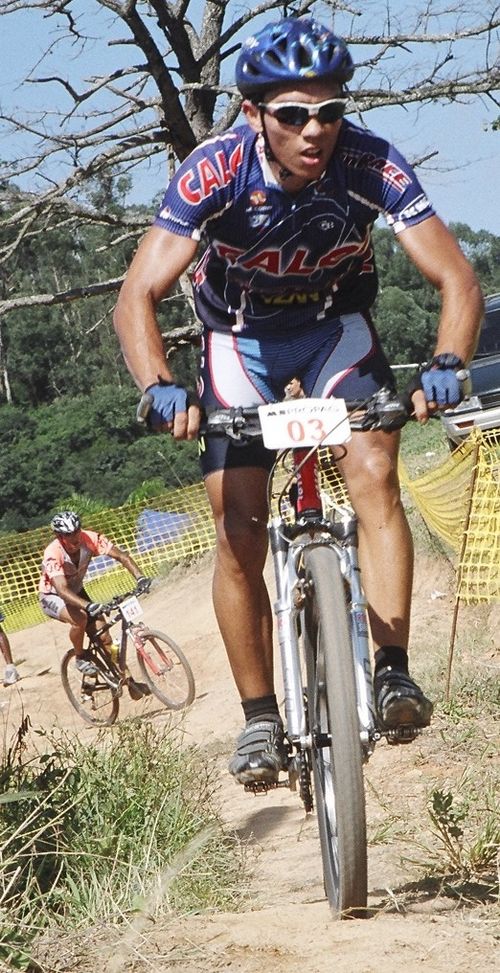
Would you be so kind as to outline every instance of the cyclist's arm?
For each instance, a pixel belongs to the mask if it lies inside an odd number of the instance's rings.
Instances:
[[[129,269],[119,295],[114,314],[114,325],[128,369],[141,391],[163,379],[172,382],[173,377],[167,363],[162,339],[156,315],[157,304],[164,298],[193,260],[197,249],[197,242],[189,237],[179,236],[159,227],[152,227],[141,242]],[[189,424],[185,413],[179,413],[175,419],[174,434],[175,438],[191,438],[197,433],[198,409],[189,410]]]
[[[418,269],[441,294],[441,312],[434,354],[451,353],[457,355],[465,364],[470,361],[476,345],[483,312],[483,300],[480,285],[472,268],[463,254],[455,238],[438,217],[433,216],[399,233],[398,239],[408,255]],[[414,401],[416,417],[421,421],[426,419],[429,413],[423,392],[414,392]]]
[[[66,578],[62,575],[59,575],[51,577],[51,582],[57,594],[62,598],[66,605],[84,609],[88,603],[88,599],[82,597],[71,589],[68,584]]]
[[[126,552],[114,545],[113,545],[108,552],[108,556],[119,562],[123,567],[127,569],[134,579],[137,580],[143,576],[143,573],[136,563]]]

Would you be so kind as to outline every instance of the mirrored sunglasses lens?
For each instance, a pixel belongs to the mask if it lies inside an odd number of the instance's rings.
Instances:
[[[275,109],[273,113],[275,118],[282,124],[292,125],[297,127],[305,125],[309,117],[307,110],[300,106],[294,106],[290,105]]]
[[[345,105],[340,102],[335,102],[333,101],[321,107],[318,112],[318,119],[320,123],[332,123],[343,117],[345,109]]]

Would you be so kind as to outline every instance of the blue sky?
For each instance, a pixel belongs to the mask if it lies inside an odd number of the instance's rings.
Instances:
[[[364,114],[365,123],[394,143],[410,161],[435,151],[438,155],[418,170],[420,179],[439,214],[446,222],[457,221],[466,223],[475,230],[484,229],[500,235],[500,132],[491,131],[491,122],[500,112],[489,99],[468,99],[463,104],[398,107],[378,109]],[[18,87],[23,78],[45,51],[49,34],[48,22],[36,11],[20,11],[1,19],[0,55],[2,62],[2,73],[0,81],[0,102],[3,111],[35,105],[36,91],[34,86]],[[80,61],[69,48],[64,58],[62,47],[56,47],[40,73],[60,73],[69,77],[84,63],[86,75],[103,70],[102,46],[97,40],[93,51],[90,46]],[[159,164],[151,169],[146,180],[144,201],[150,201],[162,188],[163,166]],[[60,86],[46,84],[41,91],[46,105],[49,98],[64,98]],[[111,47],[105,57],[119,59],[121,48]],[[16,147],[12,145],[6,150],[4,144],[0,156],[12,158]],[[406,5],[400,0],[391,0],[391,9],[400,10]],[[111,15],[104,14],[109,25]]]

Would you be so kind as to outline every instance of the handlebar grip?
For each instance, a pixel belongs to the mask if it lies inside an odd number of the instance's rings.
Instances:
[[[469,397],[472,393],[472,385],[471,374],[468,369],[464,368],[457,371],[456,376],[459,382],[462,394],[464,398]]]
[[[152,394],[145,391],[142,395],[136,411],[136,418],[139,423],[143,424],[147,423],[149,413],[154,402],[154,398]]]

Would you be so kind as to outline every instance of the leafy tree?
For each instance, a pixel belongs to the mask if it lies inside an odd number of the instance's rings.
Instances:
[[[61,397],[52,403],[30,410],[10,405],[0,406],[0,531],[20,530],[45,524],[58,501],[75,494],[83,494],[104,505],[115,506],[124,503],[127,497],[145,478],[161,477],[166,487],[199,481],[199,471],[196,443],[175,444],[169,437],[154,437],[142,432],[135,420],[136,392],[130,388],[118,389],[112,386],[100,386],[89,396]]]
[[[414,362],[419,363],[427,360],[432,349],[436,332],[436,320],[422,308],[413,294],[398,287],[389,285],[383,289],[377,301],[377,329],[382,341],[386,355],[391,363],[401,364]]]
[[[350,109],[363,119],[368,110],[384,105],[424,105],[430,101],[456,101],[465,96],[489,96],[498,86],[500,70],[491,60],[495,33],[500,23],[496,0],[454,0],[445,6],[425,0],[402,8],[367,0],[346,4],[341,0],[284,2],[265,0],[256,8],[227,0],[185,0],[181,4],[168,0],[90,0],[84,5],[78,0],[2,0],[0,17],[23,16],[35,31],[50,24],[47,50],[25,80],[49,111],[0,111],[6,138],[20,136],[30,144],[25,158],[18,158],[3,167],[9,205],[4,219],[5,237],[0,259],[8,263],[18,248],[52,227],[80,227],[85,223],[108,228],[110,248],[125,240],[136,241],[150,221],[144,212],[109,207],[104,194],[112,172],[134,177],[160,156],[170,171],[200,140],[235,123],[241,100],[234,86],[233,61],[243,38],[264,22],[284,14],[316,13],[346,37],[357,63]],[[52,277],[41,292],[21,282],[0,303],[0,312],[9,313],[16,308],[61,303],[117,290],[122,277],[88,273],[58,286]],[[23,177],[30,184],[30,193],[22,193],[9,182]],[[91,71],[86,60],[89,48],[101,67]],[[120,183],[121,202],[128,185]],[[100,196],[94,195],[96,178],[100,186]]]
[[[484,230],[474,231],[464,223],[454,223],[451,227],[464,251],[479,277],[485,294],[500,293],[500,237]]]

